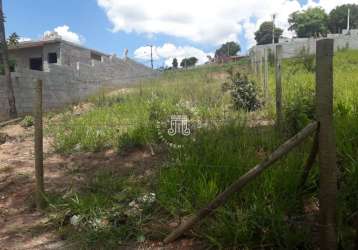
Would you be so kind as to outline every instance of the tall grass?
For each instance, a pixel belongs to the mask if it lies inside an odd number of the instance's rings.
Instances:
[[[286,139],[288,135],[278,135],[272,126],[248,126],[253,115],[233,110],[230,95],[223,93],[221,88],[225,78],[224,72],[228,69],[220,66],[208,66],[193,70],[166,72],[158,78],[142,82],[136,87],[116,96],[94,101],[98,104],[94,109],[78,117],[71,115],[66,115],[61,123],[51,126],[51,131],[55,137],[56,150],[69,154],[75,150],[96,151],[115,147],[119,152],[128,146],[138,146],[153,143],[161,143],[156,126],[158,121],[166,121],[172,114],[185,114],[192,120],[205,125],[194,129],[190,139],[180,141],[182,148],[169,148],[168,162],[160,169],[159,178],[155,186],[159,204],[174,216],[184,216],[192,213],[206,204],[241,175],[263,159]],[[194,229],[195,234],[214,248],[225,248],[230,247],[253,248],[260,247],[288,249],[306,249],[313,248],[315,243],[312,236],[312,225],[308,223],[305,211],[308,201],[317,201],[318,185],[318,169],[314,168],[303,190],[298,193],[298,182],[312,142],[309,140],[274,165],[217,211],[214,216]],[[334,119],[336,129],[339,173],[339,235],[342,246],[347,249],[352,246],[354,232],[350,218],[358,209],[358,136],[358,102],[356,97],[358,93],[358,51],[344,51],[336,54],[334,61],[334,104],[335,108]],[[314,74],[306,70],[300,61],[286,60],[283,64],[283,102],[285,113],[285,126],[292,135],[314,118]],[[274,70],[270,68],[270,84],[271,102],[261,111],[254,114],[258,116],[260,112],[268,119],[274,119]],[[236,65],[236,70],[247,71],[247,66]]]

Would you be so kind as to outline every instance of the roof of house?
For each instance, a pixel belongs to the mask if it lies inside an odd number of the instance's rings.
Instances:
[[[83,46],[67,41],[60,38],[55,38],[51,39],[46,39],[35,41],[29,41],[21,42],[16,45],[9,46],[8,49],[11,50],[26,49],[31,48],[42,47],[49,44],[61,43],[65,43],[71,46],[83,49],[90,50],[90,51],[100,55],[106,56],[110,56],[108,54],[92,49],[87,48]]]

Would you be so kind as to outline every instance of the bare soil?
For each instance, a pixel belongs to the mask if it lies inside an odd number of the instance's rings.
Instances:
[[[62,240],[54,227],[49,223],[49,219],[45,212],[36,211],[33,196],[35,186],[34,171],[34,159],[33,128],[24,128],[19,125],[9,125],[0,129],[0,133],[7,134],[6,142],[0,145],[0,249],[4,250],[13,249],[19,250],[26,249],[76,249],[76,243]],[[118,174],[125,176],[133,173],[140,177],[160,165],[162,160],[160,154],[152,155],[150,149],[137,149],[120,156],[112,150],[98,153],[77,153],[65,156],[53,152],[52,138],[44,137],[44,150],[45,182],[46,192],[64,193],[70,189],[75,189],[86,183],[95,174],[96,170],[107,168],[114,171]],[[193,240],[184,239],[174,244],[165,247],[159,242],[146,242],[140,245],[134,244],[125,249],[197,249]]]

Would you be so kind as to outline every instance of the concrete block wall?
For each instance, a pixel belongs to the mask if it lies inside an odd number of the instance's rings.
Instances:
[[[60,60],[62,63],[62,65],[70,66],[72,67],[76,67],[76,63],[78,62],[86,64],[90,64],[91,62],[91,51],[87,49],[76,46],[74,46],[66,42],[61,42],[60,47],[61,52],[60,56]]]
[[[50,111],[55,110],[80,101],[95,93],[101,88],[126,86],[130,82],[144,78],[155,76],[156,74],[150,69],[129,59],[123,60],[114,57],[112,60],[105,61],[99,64],[92,65],[79,62],[74,66],[51,64],[48,65],[48,72],[44,71],[36,71],[25,69],[12,73],[12,78],[16,101],[17,108],[19,115],[31,114],[33,111],[35,80],[39,79],[43,79],[43,91],[44,111]],[[0,76],[0,120],[7,119],[9,109],[5,86],[5,80],[3,76]]]
[[[291,41],[284,42],[280,42],[279,45],[282,45],[282,53],[283,58],[290,58],[294,57],[299,56],[302,50],[304,49],[313,55],[316,53],[316,41],[320,39],[310,38],[298,38]],[[354,33],[350,35],[334,34],[328,35],[328,38],[334,39],[334,45],[335,51],[346,48],[354,49],[358,49],[358,36]],[[260,61],[264,56],[264,50],[272,50],[272,44],[268,44],[266,45],[259,45],[255,46],[251,49],[249,53],[250,57],[252,63]]]
[[[43,57],[43,52],[42,48],[23,48],[25,49],[10,51],[9,54],[9,58],[15,60],[16,62],[16,70],[23,68],[29,69],[29,58]]]

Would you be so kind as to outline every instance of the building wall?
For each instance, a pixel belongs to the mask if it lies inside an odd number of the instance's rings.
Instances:
[[[77,46],[73,46],[67,43],[63,42],[62,41],[60,51],[61,49],[61,59],[62,65],[70,66],[72,67],[76,67],[77,62],[83,63],[86,64],[91,64],[91,51],[87,49],[78,47]]]
[[[57,55],[57,64],[59,65],[61,64],[61,60],[60,55],[61,57],[61,49],[60,43],[56,43],[54,44],[48,44],[43,47],[43,63],[44,71],[49,71],[48,64],[48,54],[51,53],[56,53]]]
[[[89,64],[77,62],[75,67],[65,65],[51,64],[48,65],[48,71],[34,71],[26,68],[20,69],[12,75],[17,108],[19,115],[31,114],[33,110],[34,94],[35,80],[42,79],[44,84],[43,91],[44,110],[49,111],[58,109],[70,104],[78,102],[97,92],[103,88],[109,88],[126,86],[132,82],[141,79],[156,76],[156,73],[150,69],[129,59],[123,60],[114,57],[101,63],[93,64]],[[9,108],[7,98],[4,77],[0,75],[0,120],[8,119],[8,112]]]
[[[291,40],[282,41],[277,44],[282,45],[282,54],[283,58],[290,58],[300,56],[300,54],[303,49],[310,54],[316,54],[316,41],[320,39],[310,38],[296,38]],[[346,48],[354,49],[358,49],[358,33],[352,30],[351,35],[333,34],[328,35],[328,38],[334,39],[334,47],[335,51]],[[264,56],[264,50],[272,50],[272,44],[268,44],[266,45],[259,45],[255,46],[251,49],[249,53],[252,63],[261,61]]]
[[[38,47],[36,48],[27,48],[16,50],[9,51],[9,57],[10,59],[14,59],[16,62],[16,68],[14,69],[22,68],[29,69],[29,60],[30,58],[39,57],[43,57],[42,47]]]

